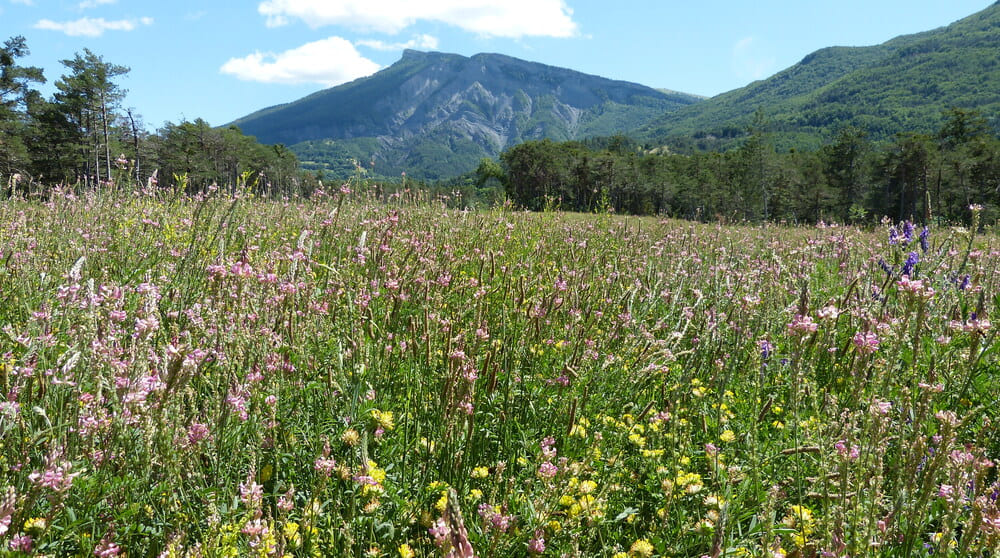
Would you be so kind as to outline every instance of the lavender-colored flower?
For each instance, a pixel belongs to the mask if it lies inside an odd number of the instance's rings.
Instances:
[[[899,240],[899,233],[895,227],[890,227],[889,232],[889,244],[894,245],[898,244]]]
[[[291,511],[294,507],[294,488],[289,488],[289,490],[280,496],[277,505],[278,509],[286,512]]]
[[[889,276],[893,275],[893,268],[882,258],[880,258],[878,264],[881,269]]]
[[[971,279],[969,274],[966,274],[962,280],[959,286],[959,289],[964,291],[964,290],[968,289],[971,283]]]
[[[920,245],[923,252],[926,253],[929,249],[929,228],[926,226],[924,226],[919,236]]]
[[[903,225],[903,234],[904,244],[908,244],[913,241],[914,231],[914,227],[911,221],[906,221]]]
[[[763,360],[767,360],[771,355],[773,351],[774,347],[768,340],[761,340],[760,342],[761,356]]]
[[[919,254],[915,251],[909,253],[903,265],[902,269],[901,274],[907,276],[912,276],[915,266],[919,261]]]

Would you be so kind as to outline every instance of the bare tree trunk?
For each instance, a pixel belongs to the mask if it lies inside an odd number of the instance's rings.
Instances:
[[[105,152],[105,159],[107,175],[107,180],[110,182],[112,178],[109,135],[107,107],[105,94],[102,90],[100,98],[103,133]]]
[[[101,180],[100,146],[99,139],[94,129],[95,125],[93,113],[88,116],[88,133],[91,137],[94,161],[94,186],[99,188]]]
[[[134,162],[134,171],[136,183],[138,183],[141,175],[140,170],[140,162],[139,139],[137,126],[131,109],[127,109],[127,114],[132,132],[133,136]]]

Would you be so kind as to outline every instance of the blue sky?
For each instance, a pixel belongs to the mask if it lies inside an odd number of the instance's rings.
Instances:
[[[23,34],[32,53],[23,63],[44,68],[49,83],[41,89],[48,95],[65,68],[59,63],[87,47],[111,63],[129,66],[132,71],[118,82],[129,92],[124,105],[141,114],[147,128],[156,129],[166,121],[202,118],[217,126],[258,109],[285,102],[373,72],[398,60],[404,47],[472,55],[492,51],[607,77],[712,97],[793,65],[814,50],[833,45],[856,46],[877,44],[899,35],[941,27],[990,6],[993,0],[701,0],[345,0],[169,1],[105,0],[0,0],[0,40]]]

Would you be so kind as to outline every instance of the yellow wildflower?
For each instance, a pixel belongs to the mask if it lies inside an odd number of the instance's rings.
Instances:
[[[481,479],[485,478],[489,476],[489,468],[482,466],[480,466],[473,469],[470,474],[471,478],[477,479]]]
[[[377,409],[373,409],[370,411],[373,419],[374,419],[378,426],[387,431],[394,429],[394,417],[392,411],[381,411]]]
[[[342,434],[340,438],[342,442],[351,447],[357,446],[360,442],[360,436],[357,430],[352,428],[347,430]]]
[[[651,543],[646,539],[641,539],[634,542],[631,546],[629,552],[630,556],[648,558],[654,554],[655,550]]]

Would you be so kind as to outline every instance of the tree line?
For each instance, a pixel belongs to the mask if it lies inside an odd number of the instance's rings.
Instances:
[[[42,69],[20,65],[18,59],[30,54],[25,39],[18,35],[7,40],[0,49],[0,187],[14,186],[23,192],[53,184],[72,185],[87,188],[113,187],[118,182],[167,186],[196,192],[213,184],[230,185],[241,183],[261,189],[285,193],[311,191],[317,177],[302,172],[294,154],[282,145],[270,146],[261,144],[235,127],[216,128],[201,119],[166,124],[154,133],[147,132],[138,114],[132,108],[122,108],[126,93],[115,81],[129,72],[129,68],[108,62],[88,49],[61,63],[67,72],[54,83],[56,92],[47,100],[33,87],[46,81]]]
[[[531,141],[503,151],[498,161],[484,160],[475,174],[477,185],[500,184],[513,202],[531,210],[550,208],[585,212],[609,210],[633,214],[659,214],[690,219],[740,221],[763,221],[863,223],[887,216],[899,220],[958,220],[967,217],[969,204],[986,205],[985,218],[996,219],[1000,198],[1000,141],[977,111],[954,108],[946,111],[943,127],[935,134],[900,133],[892,141],[873,143],[862,129],[844,126],[832,141],[815,151],[776,151],[766,122],[758,115],[739,147],[723,152],[672,153],[646,147],[622,136],[578,142]]]

